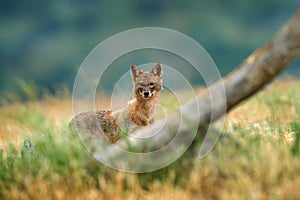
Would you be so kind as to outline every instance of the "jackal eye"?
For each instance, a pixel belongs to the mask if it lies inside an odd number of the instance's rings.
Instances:
[[[154,86],[156,84],[154,82],[150,82],[149,84],[150,86]]]
[[[155,89],[154,85],[153,87],[149,87],[149,88],[152,93]]]
[[[143,92],[143,88],[139,87],[141,88],[138,88],[139,93],[140,92]]]

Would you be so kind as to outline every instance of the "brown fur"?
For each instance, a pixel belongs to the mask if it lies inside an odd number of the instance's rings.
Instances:
[[[134,98],[127,103],[126,107],[118,111],[106,110],[101,110],[89,111],[78,114],[71,120],[69,127],[74,131],[82,133],[86,133],[84,140],[90,145],[94,139],[98,139],[102,137],[102,131],[112,144],[119,140],[121,131],[128,133],[133,131],[142,126],[146,126],[153,123],[155,107],[160,92],[162,88],[162,71],[161,66],[158,62],[150,72],[144,72],[133,64],[131,67],[131,74],[134,84]]]

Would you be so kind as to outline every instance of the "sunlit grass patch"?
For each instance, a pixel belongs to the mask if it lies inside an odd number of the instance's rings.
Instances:
[[[93,158],[76,135],[69,134],[67,126],[72,116],[71,97],[62,95],[58,97],[49,96],[41,100],[27,101],[26,103],[18,102],[0,107],[0,199],[171,199],[289,199],[299,199],[300,177],[299,127],[300,107],[300,82],[296,80],[285,81],[281,80],[268,86],[257,95],[243,102],[227,115],[224,129],[219,141],[211,153],[200,161],[197,156],[201,143],[201,136],[197,137],[193,147],[177,161],[168,167],[154,172],[143,174],[134,174],[119,172],[108,168]],[[168,115],[181,106],[174,95],[168,94],[162,94],[160,104],[167,108]]]

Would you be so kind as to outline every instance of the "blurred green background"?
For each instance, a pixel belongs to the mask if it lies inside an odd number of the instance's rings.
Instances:
[[[210,0],[202,1],[192,0],[188,1],[170,0],[135,0],[113,1],[79,0],[46,1],[30,0],[23,1],[12,0],[0,2],[0,60],[1,64],[0,83],[0,91],[3,95],[7,92],[17,92],[20,88],[20,82],[24,81],[32,83],[45,88],[52,92],[61,84],[65,84],[71,89],[78,69],[86,56],[98,43],[115,34],[132,28],[152,26],[170,28],[184,33],[201,43],[215,61],[223,76],[236,67],[252,52],[257,48],[265,44],[276,32],[300,7],[300,1],[294,0],[254,0],[250,1],[230,0]],[[300,63],[299,59],[288,69],[298,73],[297,67]],[[119,68],[113,68],[107,78],[114,77],[114,72]],[[134,61],[130,60],[126,64],[126,71]],[[158,61],[154,58],[153,62]]]

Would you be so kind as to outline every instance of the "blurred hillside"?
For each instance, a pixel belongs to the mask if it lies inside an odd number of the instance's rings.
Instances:
[[[65,83],[71,88],[78,68],[86,56],[98,43],[115,34],[132,28],[154,26],[169,28],[185,33],[203,45],[214,60],[223,75],[231,71],[235,67],[248,55],[258,47],[263,46],[300,6],[300,1],[290,0],[263,0],[245,1],[231,0],[223,1],[219,0],[201,1],[192,0],[187,2],[176,0],[146,0],[107,1],[85,0],[43,1],[31,0],[23,1],[12,0],[0,2],[0,65],[1,69],[0,78],[0,92],[9,91],[17,91],[20,80],[29,81],[53,91],[60,83]],[[128,69],[129,65],[136,60],[138,65],[146,61],[156,62],[156,58],[145,60],[132,56],[124,62],[119,62],[118,66],[122,64]],[[119,67],[111,68],[111,72],[106,76],[112,78]],[[295,66],[300,65],[298,60]]]

